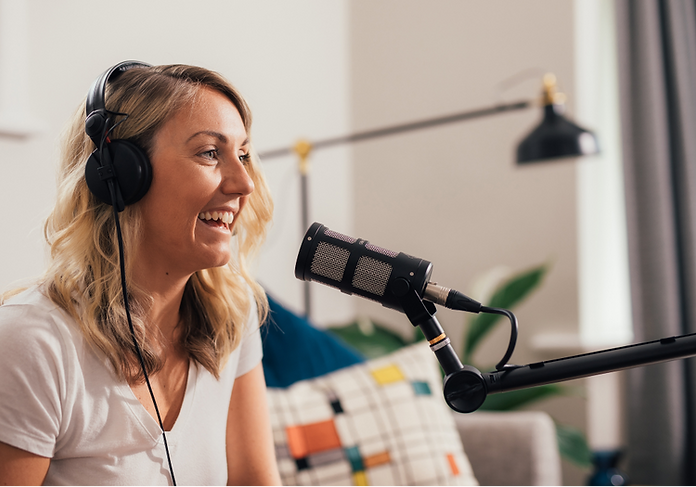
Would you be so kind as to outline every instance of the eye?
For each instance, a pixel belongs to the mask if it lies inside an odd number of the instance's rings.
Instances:
[[[203,158],[204,159],[211,161],[216,161],[218,158],[218,150],[216,149],[212,149],[207,151],[199,153],[199,156]]]
[[[244,154],[240,154],[239,159],[240,162],[245,166],[249,164],[251,159],[250,153],[246,153]]]

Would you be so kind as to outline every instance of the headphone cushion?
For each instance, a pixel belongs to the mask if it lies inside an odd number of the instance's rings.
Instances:
[[[114,171],[117,190],[120,190],[124,203],[128,205],[135,203],[141,199],[148,191],[152,180],[152,169],[149,159],[143,150],[133,143],[127,140],[115,140],[106,144],[104,150],[109,150]],[[107,182],[100,177],[99,169],[102,165],[99,148],[90,155],[85,168],[85,176],[88,187],[95,196],[104,203],[112,205],[111,197]]]

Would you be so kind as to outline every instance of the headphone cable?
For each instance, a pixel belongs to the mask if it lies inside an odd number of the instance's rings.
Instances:
[[[159,410],[146,368],[145,362],[135,332],[130,312],[125,274],[125,268],[124,249],[117,206],[116,205],[116,194],[113,179],[107,179],[107,184],[109,188],[114,214],[117,236],[120,264],[120,271],[123,300],[129,327],[133,341],[141,366],[147,387],[154,406],[157,418],[162,434],[168,465],[173,486],[177,486],[174,474],[166,434]]]

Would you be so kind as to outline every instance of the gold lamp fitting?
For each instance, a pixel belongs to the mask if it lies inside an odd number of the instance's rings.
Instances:
[[[308,141],[304,139],[299,139],[293,147],[294,152],[298,155],[299,159],[299,168],[300,172],[304,175],[308,174],[309,170],[309,163],[308,158],[313,148],[312,144]]]
[[[542,102],[544,106],[553,104],[556,105],[562,105],[565,103],[566,97],[564,93],[557,92],[557,82],[555,74],[551,73],[546,73],[543,78],[543,93]]]

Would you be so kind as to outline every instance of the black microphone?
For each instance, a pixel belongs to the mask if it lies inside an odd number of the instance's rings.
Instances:
[[[456,291],[429,282],[433,265],[428,261],[375,246],[364,240],[347,236],[333,231],[315,222],[306,233],[296,263],[295,274],[298,279],[319,282],[338,289],[347,294],[356,294],[405,313],[413,324],[420,327],[445,373],[443,391],[446,403],[455,411],[466,413],[475,411],[482,405],[487,395],[591,376],[624,369],[690,357],[696,355],[696,333],[672,337],[521,366],[506,365],[514,349],[517,333],[516,319],[510,311],[484,306]],[[433,303],[440,304],[452,309],[474,312],[499,313],[509,317],[512,327],[510,342],[505,355],[494,371],[483,373],[470,365],[462,365],[435,317]]]
[[[347,236],[331,230],[316,221],[307,231],[301,245],[295,267],[295,275],[299,280],[314,281],[336,288],[349,295],[355,294],[380,303],[384,306],[403,312],[400,296],[400,290],[404,285],[404,280],[424,300],[456,310],[480,313],[482,304],[455,290],[430,282],[433,267],[431,262],[400,252],[391,251],[372,244],[364,239]]]

